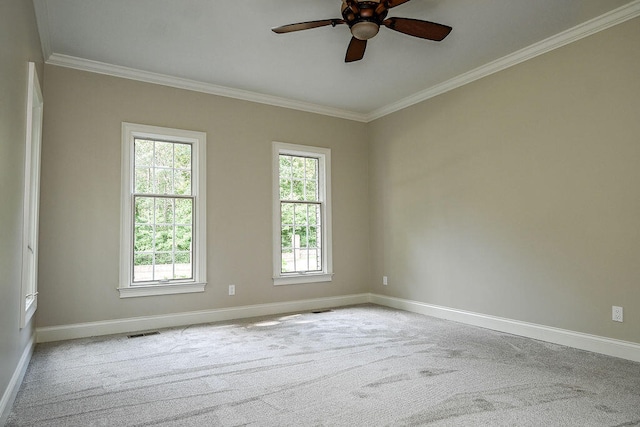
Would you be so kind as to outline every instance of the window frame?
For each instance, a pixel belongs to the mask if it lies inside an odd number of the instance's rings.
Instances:
[[[35,64],[29,61],[28,66],[28,77],[26,123],[25,156],[23,205],[23,227],[22,250],[20,315],[20,329],[24,328],[36,312],[38,300],[38,271],[40,184],[42,131],[44,100]]]
[[[331,169],[331,150],[327,148],[278,142],[272,142],[272,186],[273,208],[272,220],[273,238],[273,285],[284,285],[323,282],[331,282],[334,274],[332,260]],[[282,273],[281,211],[279,158],[280,154],[295,156],[315,158],[319,160],[318,181],[318,193],[321,206],[321,236],[322,270],[318,272],[302,272]]]
[[[121,298],[203,292],[207,283],[206,268],[206,133],[201,132],[122,122],[121,214],[120,221],[121,232],[120,239],[120,265],[118,290]],[[134,284],[133,279],[134,230],[133,208],[135,189],[134,143],[136,139],[148,139],[158,141],[177,143],[186,143],[192,146],[192,178],[191,186],[194,203],[193,216],[193,232],[192,249],[193,279],[146,282],[142,284]]]

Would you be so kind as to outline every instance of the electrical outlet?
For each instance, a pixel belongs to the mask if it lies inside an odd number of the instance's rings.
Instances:
[[[230,296],[236,295],[235,294],[235,285],[231,284],[233,285],[229,285],[229,289],[228,292]]]
[[[612,320],[618,322],[623,322],[623,308],[618,306],[612,306]]]
[[[382,283],[383,285],[387,286],[388,284],[388,280],[387,276],[383,276]]]

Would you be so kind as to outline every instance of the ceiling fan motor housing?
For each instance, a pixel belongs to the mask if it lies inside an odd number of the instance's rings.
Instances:
[[[349,25],[352,35],[359,40],[367,40],[375,36],[378,32],[380,27],[387,14],[386,0],[343,0],[341,11],[345,22]]]

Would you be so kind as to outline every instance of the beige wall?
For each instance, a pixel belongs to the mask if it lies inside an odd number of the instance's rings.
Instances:
[[[333,118],[51,66],[45,68],[45,121],[43,153],[39,327],[348,294],[370,291],[450,307],[632,341],[640,343],[640,292],[636,282],[640,271],[639,120],[640,21],[636,19],[366,125]],[[119,222],[120,126],[122,121],[206,131],[208,135],[208,288],[204,294],[119,299],[117,291]],[[273,140],[330,147],[333,151],[335,280],[331,283],[276,287],[271,285],[270,151]],[[625,307],[625,323],[612,323],[610,310],[613,304]],[[237,296],[226,295],[230,283],[237,284]],[[382,275],[390,276],[387,288],[380,285]]]
[[[370,170],[372,267],[371,280],[375,292],[413,300],[640,343],[640,148],[640,18],[620,25],[374,122],[371,126]],[[625,323],[611,322],[611,305],[624,306]],[[381,286],[382,274],[389,275],[389,286]]]
[[[32,2],[17,0],[3,0],[0,4],[0,221],[1,225],[0,230],[0,400],[4,393],[33,332],[33,321],[20,331],[20,293],[22,241],[22,227],[26,118],[27,74],[29,61],[38,63],[39,74],[42,75],[42,58]]]
[[[42,175],[39,327],[312,298],[360,293],[368,290],[368,163],[365,124],[253,103],[46,65],[45,73],[45,122],[42,161]],[[118,293],[121,126],[123,121],[207,132],[208,284],[205,293],[122,299]],[[333,255],[335,275],[334,282],[274,287],[272,283],[271,178],[271,152],[272,140],[332,148],[333,210]],[[227,296],[228,284],[236,284],[236,296]]]

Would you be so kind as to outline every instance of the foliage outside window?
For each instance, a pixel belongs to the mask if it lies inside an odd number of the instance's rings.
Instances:
[[[330,189],[329,183],[330,159],[330,150],[322,148],[280,143],[274,143],[274,237],[274,284],[285,284],[324,281],[331,281]]]
[[[202,133],[124,123],[123,128],[123,197],[121,259],[121,297],[153,295],[168,293],[198,292],[204,290],[205,272],[205,232],[204,153],[205,135]]]
[[[134,254],[133,283],[160,282],[178,279],[193,279],[192,253],[193,227],[192,223],[194,199],[191,190],[192,161],[191,144],[178,143],[134,138],[134,165],[135,169],[134,186]]]

